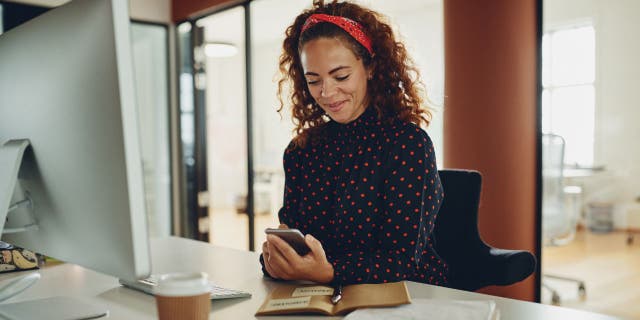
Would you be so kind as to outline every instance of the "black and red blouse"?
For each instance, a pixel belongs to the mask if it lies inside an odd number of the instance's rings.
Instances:
[[[284,152],[285,186],[284,203],[279,212],[280,222],[317,238],[323,244],[328,260],[334,267],[334,282],[345,284],[390,282],[408,280],[439,285],[447,285],[447,265],[435,252],[432,239],[435,219],[443,199],[442,187],[439,178],[433,146],[428,134],[415,124],[398,121],[388,124],[379,121],[374,108],[368,108],[359,118],[347,124],[341,124],[334,121],[327,122],[328,138],[325,142],[300,148],[290,144]]]

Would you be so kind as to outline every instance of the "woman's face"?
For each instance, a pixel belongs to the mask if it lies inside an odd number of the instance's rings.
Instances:
[[[354,53],[339,40],[335,38],[318,38],[308,42],[303,46],[300,54],[301,62],[309,91],[317,103],[326,113],[330,118],[339,123],[346,124],[356,119],[363,113],[367,106],[367,82],[370,72],[365,68],[362,59],[358,59]]]

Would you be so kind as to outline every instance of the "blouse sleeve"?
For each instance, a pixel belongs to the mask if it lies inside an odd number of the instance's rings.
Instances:
[[[290,227],[294,227],[298,224],[296,219],[297,215],[293,213],[294,208],[297,208],[299,197],[300,189],[297,182],[300,168],[299,155],[300,149],[295,146],[292,141],[285,150],[283,157],[283,165],[285,173],[285,183],[283,205],[278,214],[280,223],[285,224]],[[264,266],[264,261],[262,255],[260,255],[260,261],[264,275],[271,277],[266,270]]]
[[[300,168],[300,163],[299,159],[301,152],[300,148],[296,147],[292,141],[285,150],[283,157],[283,165],[285,173],[285,185],[283,199],[283,205],[278,214],[279,220],[281,224],[285,224],[290,227],[295,227],[299,224],[297,210],[299,204],[300,196],[299,176]]]
[[[432,143],[426,132],[419,128],[412,126],[400,134],[391,148],[383,176],[384,189],[382,215],[371,251],[359,251],[332,257],[328,260],[334,265],[334,281],[346,284],[351,283],[367,282],[371,283],[400,281],[412,278],[415,274],[425,251],[429,245],[428,239],[433,231],[435,219],[443,197]]]

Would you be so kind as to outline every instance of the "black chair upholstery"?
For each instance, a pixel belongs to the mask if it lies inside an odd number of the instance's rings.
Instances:
[[[489,246],[481,239],[478,229],[478,211],[482,182],[481,175],[478,171],[464,170],[439,170],[445,196],[434,227],[434,244],[436,252],[449,264],[449,286],[456,289],[472,291],[491,285],[509,285],[523,280],[533,273],[536,265],[536,259],[529,251],[500,249]]]

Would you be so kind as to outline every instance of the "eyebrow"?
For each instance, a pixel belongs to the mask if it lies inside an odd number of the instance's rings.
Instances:
[[[329,74],[332,74],[343,69],[352,68],[349,66],[339,66],[329,71]],[[314,72],[306,72],[305,75],[315,76],[319,76],[320,75]]]

